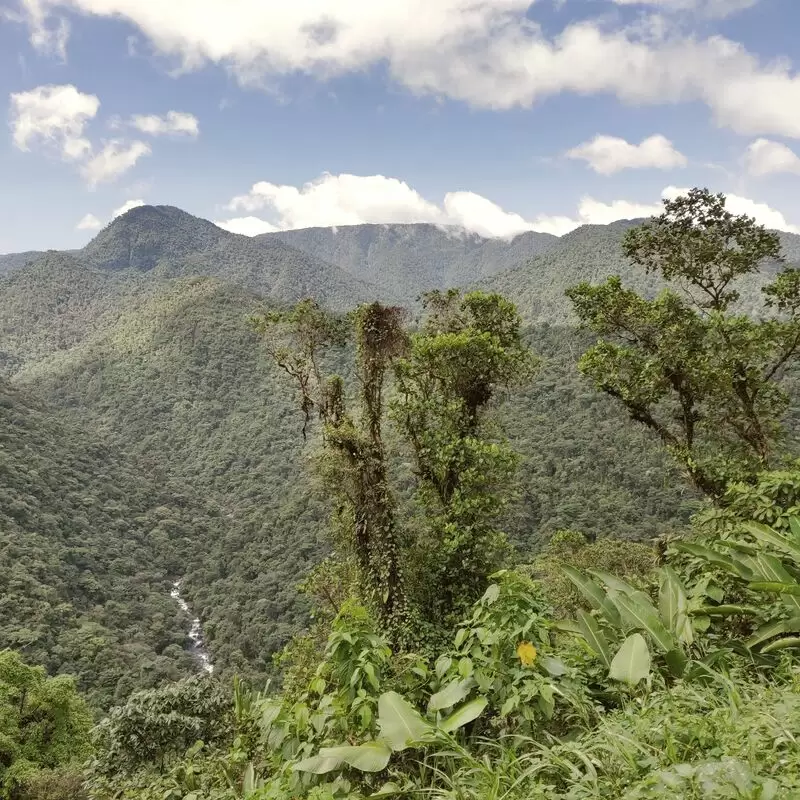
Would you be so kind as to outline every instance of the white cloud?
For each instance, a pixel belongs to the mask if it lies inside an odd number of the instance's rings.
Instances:
[[[534,229],[534,224],[514,212],[507,212],[490,200],[471,191],[449,192],[444,199],[444,215],[448,224],[454,224],[485,237],[510,238],[520,233]]]
[[[102,150],[95,154],[83,164],[81,171],[88,184],[93,187],[101,183],[113,180],[131,169],[141,157],[150,154],[151,150],[149,145],[140,141],[126,142],[119,140],[113,140],[106,143]]]
[[[10,125],[15,146],[24,152],[38,146],[59,156],[63,161],[77,164],[82,175],[92,187],[120,176],[134,166],[141,157],[151,152],[150,145],[140,141],[113,140],[105,143],[98,152],[85,133],[86,125],[96,117],[100,107],[100,100],[94,95],[82,93],[73,85],[47,85],[25,92],[10,94]]]
[[[617,137],[598,135],[593,139],[567,151],[566,156],[572,159],[586,161],[595,172],[605,175],[610,175],[625,169],[640,169],[651,168],[663,170],[685,166],[687,162],[686,157],[676,149],[670,140],[661,135],[650,136],[637,145]]]
[[[251,235],[277,230],[311,227],[325,227],[371,223],[377,224],[426,222],[442,226],[462,228],[486,237],[511,237],[525,231],[537,229],[535,222],[527,221],[518,214],[506,211],[492,201],[473,192],[461,191],[446,193],[441,206],[426,199],[406,183],[397,179],[380,175],[358,176],[346,174],[336,175],[325,173],[319,178],[300,187],[260,182],[255,184],[248,194],[235,197],[227,206],[229,211],[265,212],[273,221],[254,216],[241,217],[217,222],[219,226],[236,233]]]
[[[377,224],[426,222],[442,226],[456,227],[488,237],[510,237],[525,231],[537,229],[535,223],[526,220],[518,214],[506,211],[492,201],[473,192],[459,191],[446,193],[441,206],[427,200],[405,182],[381,175],[359,176],[347,174],[335,175],[325,173],[317,179],[299,187],[260,182],[255,184],[248,194],[235,197],[227,206],[228,210],[250,212],[250,215],[216,222],[219,226],[236,233],[252,235],[278,230],[311,227],[325,227],[371,223]],[[264,212],[271,220],[252,216],[253,212]]]
[[[73,85],[47,85],[25,92],[10,94],[10,123],[15,147],[27,152],[37,144],[57,153],[65,160],[76,161],[85,157],[91,150],[91,143],[84,135],[86,124],[95,117],[100,106],[100,101],[96,96],[82,93]]]
[[[247,236],[254,236],[279,230],[279,228],[272,224],[254,216],[249,216],[245,217],[235,218],[224,221],[215,221],[214,224],[230,232]]]
[[[400,180],[379,175],[370,176],[336,175],[325,173],[320,178],[301,187],[274,184],[263,181],[255,184],[248,194],[236,197],[228,205],[228,210],[253,212],[268,209],[278,218],[278,228],[285,229],[324,226],[349,225],[365,223],[441,222],[442,211],[434,204],[427,201],[417,192]]]
[[[199,134],[199,121],[195,116],[189,113],[173,111],[169,111],[165,116],[161,117],[157,115],[134,115],[131,119],[130,124],[142,133],[154,136],[167,135],[185,135],[196,138]]]
[[[789,173],[800,174],[800,157],[788,147],[780,143],[761,138],[749,144],[744,157],[744,162],[749,174],[758,177],[781,173]]]
[[[690,12],[710,18],[723,18],[755,6],[760,0],[612,0],[618,5],[652,7],[665,12]]]
[[[122,215],[135,208],[140,207],[145,205],[145,201],[141,199],[127,200],[123,205],[113,211],[111,216],[112,220]]]
[[[197,69],[209,62],[225,66],[244,83],[257,83],[300,72],[324,79],[384,64],[393,78],[413,91],[462,100],[477,107],[501,109],[530,105],[545,97],[564,92],[613,95],[631,104],[663,104],[700,101],[710,107],[717,122],[744,134],[800,137],[800,78],[784,60],[765,64],[739,44],[718,35],[704,40],[686,36],[670,22],[611,30],[605,22],[574,22],[551,39],[527,14],[532,0],[387,0],[366,4],[360,0],[298,0],[288,3],[278,0],[138,0],[23,0],[34,36],[53,14],[66,11],[126,20],[137,27],[160,53],[179,58],[185,69]],[[747,6],[746,0],[698,0],[690,5],[709,11]],[[672,0],[671,6],[689,5]]]
[[[557,235],[562,235],[582,225],[589,224],[605,225],[618,220],[645,218],[660,214],[663,210],[662,203],[644,204],[618,200],[608,203],[584,196],[580,201],[576,218],[542,216],[536,219],[537,229]],[[800,233],[800,228],[788,222],[782,213],[765,204],[733,194],[726,194],[726,208],[734,214],[739,215],[745,214],[754,218],[759,223],[773,229],[795,233]],[[672,199],[688,193],[689,189],[669,186],[662,191],[662,199]]]
[[[97,230],[103,227],[103,223],[94,215],[88,212],[76,225],[76,230]]]

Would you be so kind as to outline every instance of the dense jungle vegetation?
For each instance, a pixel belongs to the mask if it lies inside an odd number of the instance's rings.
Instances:
[[[476,289],[431,291],[409,312],[385,297],[348,311],[324,298],[265,304],[249,284],[220,274],[186,277],[192,237],[180,235],[174,260],[158,255],[158,230],[120,233],[141,243],[139,263],[100,262],[117,252],[112,224],[89,257],[56,255],[11,272],[0,293],[3,328],[0,394],[0,529],[3,557],[0,656],[0,797],[183,800],[362,800],[369,797],[528,800],[532,798],[791,798],[800,796],[800,661],[800,476],[795,373],[800,347],[800,271],[782,262],[795,256],[785,239],[725,210],[725,197],[697,190],[666,204],[663,216],[599,233],[620,250],[603,274],[588,269],[565,289],[578,330],[537,315],[531,292],[497,293],[493,281],[510,286],[559,252],[552,243],[526,267],[484,280]],[[177,578],[203,626],[217,670],[204,676],[185,645],[188,620],[168,593]],[[203,252],[217,253],[226,239],[201,225]],[[574,259],[591,231],[563,244]]]

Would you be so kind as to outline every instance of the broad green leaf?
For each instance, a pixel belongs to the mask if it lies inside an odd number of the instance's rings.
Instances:
[[[606,571],[589,569],[588,571],[593,577],[597,578],[610,589],[627,594],[632,594],[637,591],[634,587],[610,573]]]
[[[731,557],[719,553],[705,546],[690,542],[675,542],[675,548],[680,551],[692,555],[715,565],[735,574],[739,573],[736,563]]]
[[[659,608],[662,620],[669,629],[683,644],[690,645],[693,641],[693,631],[688,618],[688,600],[683,584],[675,571],[670,566],[665,566],[660,571],[661,577],[659,593]]]
[[[489,701],[484,697],[477,697],[461,706],[449,716],[440,722],[438,727],[445,732],[450,733],[464,726],[478,717],[484,711]]]
[[[368,796],[367,800],[373,800],[373,798],[382,798],[400,794],[402,791],[401,787],[395,782],[387,782],[381,786],[381,788],[376,792]]]
[[[497,584],[491,584],[486,590],[482,598],[481,597],[481,602],[485,602],[487,605],[491,605],[498,599],[500,592],[500,586]]]
[[[619,610],[623,618],[631,627],[645,631],[659,648],[665,653],[676,648],[676,641],[662,623],[651,601],[643,593],[638,592],[632,597],[616,592],[610,592],[611,599]]]
[[[747,522],[742,527],[760,542],[771,545],[783,553],[788,555],[796,561],[800,563],[800,546],[792,538],[765,525],[755,522]]]
[[[262,735],[267,736],[271,729],[273,724],[281,712],[282,704],[276,701],[268,701],[263,704],[261,716],[259,720],[259,725]]]
[[[609,678],[625,683],[630,686],[634,686],[649,675],[651,666],[651,656],[645,639],[639,633],[634,633],[626,639],[612,661],[609,673]]]
[[[539,662],[549,675],[556,677],[564,676],[568,670],[563,661],[553,656],[546,655],[539,658]]]
[[[581,634],[585,639],[590,648],[601,660],[606,668],[610,668],[612,659],[608,642],[596,621],[591,615],[582,610],[578,610],[578,624]]]
[[[758,583],[774,583],[791,585],[796,582],[777,557],[761,553],[753,559],[757,564],[760,575],[750,582]],[[781,595],[783,603],[791,609],[794,614],[800,613],[800,597],[795,595],[783,593]],[[765,580],[758,580],[762,576]]]
[[[338,768],[343,764],[347,764],[363,772],[379,772],[387,766],[392,752],[388,745],[383,742],[374,741],[355,746],[341,746],[330,748],[322,748],[318,756],[305,759],[293,766],[294,771],[310,772],[314,774],[325,774]]]
[[[747,606],[735,605],[722,605],[700,607],[691,613],[700,615],[724,617],[741,615],[744,616],[754,616],[761,613],[759,609]]]
[[[744,644],[749,648],[755,648],[763,643],[780,635],[800,632],[800,617],[792,617],[794,618],[774,621],[769,622],[759,627],[750,638]]]
[[[378,720],[382,738],[386,740],[394,752],[399,752],[407,748],[410,744],[421,740],[432,731],[432,727],[408,701],[396,692],[386,692],[380,696],[378,704]]]
[[[593,608],[603,613],[611,624],[618,626],[622,623],[618,611],[610,601],[606,592],[597,582],[587,577],[571,566],[563,566],[562,570],[583,595]]]
[[[800,546],[800,518],[796,517],[789,517],[789,527],[792,534],[796,543]]]
[[[256,790],[256,779],[254,765],[249,763],[245,771],[243,778],[242,790],[245,796],[246,796]]]
[[[338,768],[342,763],[342,758],[334,756],[325,756],[319,755],[310,757],[302,760],[292,767],[293,771],[308,772],[315,774],[326,774]]]
[[[796,583],[788,583],[756,582],[752,582],[747,585],[751,590],[783,594],[800,595],[800,584]]]
[[[437,678],[441,679],[442,676],[449,670],[452,665],[452,658],[445,656],[440,656],[437,660],[435,666],[435,671]]]
[[[451,682],[438,692],[431,697],[428,704],[428,711],[437,711],[452,707],[466,698],[476,683],[472,677],[460,680],[457,679]]]
[[[800,637],[789,637],[776,640],[767,645],[760,650],[764,654],[778,650],[791,648],[800,647]]]
[[[670,671],[675,677],[682,677],[685,671],[688,659],[683,650],[679,649],[675,649],[665,654],[665,660]]]

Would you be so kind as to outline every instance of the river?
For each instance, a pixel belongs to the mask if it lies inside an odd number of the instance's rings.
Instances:
[[[190,651],[196,658],[199,664],[205,672],[212,673],[214,669],[210,656],[204,645],[203,634],[201,624],[199,618],[192,616],[192,613],[188,605],[181,595],[180,588],[181,580],[173,582],[173,587],[171,591],[171,596],[178,604],[182,611],[183,611],[192,618],[191,628],[189,634],[192,644]]]

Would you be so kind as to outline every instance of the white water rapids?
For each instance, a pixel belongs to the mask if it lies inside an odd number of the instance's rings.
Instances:
[[[189,633],[189,637],[192,641],[191,652],[197,659],[204,671],[212,673],[214,668],[211,662],[210,656],[204,645],[203,636],[201,625],[199,618],[192,617],[192,625]],[[190,608],[180,593],[180,581],[174,581],[170,595],[176,601],[183,612],[190,616],[192,616]]]

